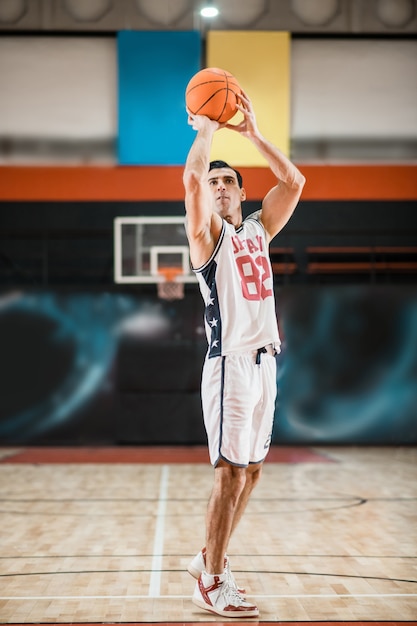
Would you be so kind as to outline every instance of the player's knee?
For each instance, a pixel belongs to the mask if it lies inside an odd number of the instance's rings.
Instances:
[[[238,498],[245,486],[246,482],[246,472],[247,468],[234,466],[227,463],[223,463],[217,467],[215,471],[218,484],[223,492],[228,491],[231,498],[235,497]]]
[[[252,488],[256,485],[260,478],[262,473],[262,464],[252,464],[254,465],[249,465],[246,469],[246,481],[251,483],[252,484]]]

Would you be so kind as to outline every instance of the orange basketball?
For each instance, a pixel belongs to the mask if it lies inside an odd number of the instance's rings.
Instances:
[[[231,119],[236,112],[237,96],[241,91],[240,87],[236,79],[230,72],[217,68],[207,68],[200,71],[193,76],[189,82],[186,89],[186,105],[189,111],[193,114],[204,115],[223,124]]]

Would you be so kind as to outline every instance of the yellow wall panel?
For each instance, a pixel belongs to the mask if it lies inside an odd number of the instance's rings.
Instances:
[[[234,74],[241,86],[250,98],[253,104],[259,129],[264,136],[288,155],[289,151],[290,48],[290,36],[288,32],[252,31],[209,31],[207,37],[207,47],[206,66],[223,68]],[[222,159],[234,166],[265,166],[266,162],[249,141],[230,129],[223,129],[215,133],[211,157],[213,159]],[[231,120],[233,124],[240,119],[240,113]]]

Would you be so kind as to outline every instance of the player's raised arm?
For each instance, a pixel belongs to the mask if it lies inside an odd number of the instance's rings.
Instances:
[[[183,175],[183,181],[185,189],[185,206],[187,218],[187,235],[189,240],[191,261],[194,267],[199,267],[205,263],[213,251],[216,232],[220,229],[219,218],[213,214],[213,197],[209,190],[207,177],[209,169],[210,150],[214,133],[221,125],[205,116],[189,114],[189,123],[196,130],[197,134],[188,154]]]
[[[285,226],[298,203],[305,182],[305,178],[295,165],[274,145],[264,137],[258,129],[252,104],[246,93],[242,91],[238,108],[242,113],[244,117],[240,124],[234,125],[229,124],[225,127],[235,130],[246,137],[252,142],[259,152],[266,160],[271,170],[278,180],[276,185],[266,194],[262,204],[262,222],[268,234],[270,240]]]

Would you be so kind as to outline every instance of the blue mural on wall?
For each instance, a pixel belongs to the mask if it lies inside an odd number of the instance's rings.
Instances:
[[[0,423],[0,441],[29,441],[34,437],[68,422],[97,395],[113,385],[111,374],[120,338],[127,333],[152,341],[156,337],[160,340],[169,335],[172,329],[170,318],[160,303],[125,295],[105,293],[98,294],[22,293],[13,291],[0,297],[0,362],[1,366]]]
[[[74,295],[68,299],[47,292],[46,294],[12,294],[2,299],[0,313],[0,334],[2,349],[2,383],[4,387],[0,404],[0,436],[13,438],[19,434],[27,439],[71,418],[73,414],[93,396],[104,382],[114,355],[115,347],[115,336],[111,329],[125,307],[129,309],[131,305],[128,300],[114,300],[104,295],[92,299],[89,295]]]
[[[284,349],[280,359],[278,379],[278,407],[274,433],[274,441],[322,443],[412,443],[417,441],[417,296],[415,291],[390,288],[361,287],[308,289],[292,295],[283,311]]]
[[[0,296],[0,440],[2,444],[39,442],[54,443],[117,443],[118,405],[118,377],[114,375],[122,362],[129,368],[132,351],[137,355],[134,362],[150,375],[162,376],[158,388],[178,399],[180,390],[172,388],[178,378],[161,369],[168,342],[171,356],[178,349],[178,367],[188,368],[193,375],[180,378],[188,393],[197,393],[205,344],[201,298],[196,290],[179,302],[161,302],[155,294],[109,293],[7,292]],[[283,350],[279,357],[277,406],[273,437],[274,443],[359,443],[388,443],[404,444],[417,442],[417,291],[411,288],[340,287],[282,288],[277,295]],[[193,414],[183,419],[200,421],[203,417],[194,403]],[[155,431],[157,436],[159,415],[155,415]],[[140,442],[140,424],[135,439]],[[122,359],[127,349],[130,358]],[[187,379],[195,381],[190,389]],[[199,350],[189,349],[198,344]]]

